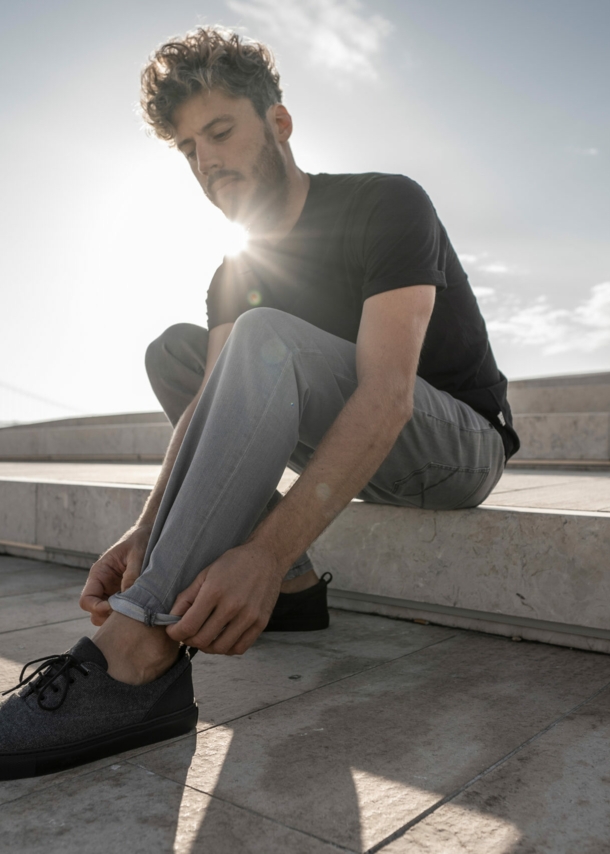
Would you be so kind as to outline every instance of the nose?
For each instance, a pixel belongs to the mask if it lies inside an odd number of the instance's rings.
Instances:
[[[212,172],[215,171],[221,167],[221,162],[217,150],[201,141],[198,141],[196,149],[197,161],[197,169],[201,176],[206,177]]]

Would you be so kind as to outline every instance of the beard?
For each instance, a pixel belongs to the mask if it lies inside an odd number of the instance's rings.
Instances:
[[[281,221],[286,209],[288,198],[288,175],[285,162],[277,148],[273,134],[266,121],[264,127],[265,139],[252,169],[251,176],[255,183],[254,190],[250,196],[243,200],[237,195],[231,195],[226,209],[221,208],[227,218],[257,230],[257,225],[268,229]],[[213,204],[220,207],[213,189],[213,184],[220,179],[227,177],[233,178],[237,181],[244,181],[244,174],[235,171],[221,170],[213,176],[212,181],[204,191]]]

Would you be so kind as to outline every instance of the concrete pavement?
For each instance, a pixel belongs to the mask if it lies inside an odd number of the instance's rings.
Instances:
[[[197,734],[47,777],[0,783],[0,848],[5,851],[91,854],[110,851],[233,854],[324,854],[339,852],[518,854],[606,853],[610,836],[610,658],[605,655],[360,614],[334,611],[330,630],[316,633],[264,635],[243,658],[196,656],[193,667],[200,716]],[[83,570],[7,556],[0,557],[0,687],[14,685],[24,661],[64,650],[94,629],[78,609],[76,600],[85,577]]]

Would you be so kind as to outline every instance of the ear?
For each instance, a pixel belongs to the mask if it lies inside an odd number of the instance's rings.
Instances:
[[[286,143],[290,139],[293,128],[292,117],[283,104],[277,104],[270,107],[267,115],[270,124],[275,134],[277,140],[281,143]]]

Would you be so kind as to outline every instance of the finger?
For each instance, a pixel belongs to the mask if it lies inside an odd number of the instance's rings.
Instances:
[[[191,605],[182,617],[179,622],[167,627],[167,633],[173,640],[185,642],[189,638],[198,636],[202,629],[206,629],[204,636],[206,645],[212,642],[216,635],[222,630],[224,623],[218,624],[218,619],[214,620],[213,627],[207,623],[214,611],[214,603],[198,600],[192,605]],[[215,631],[212,635],[210,630]]]
[[[258,624],[250,627],[239,639],[235,645],[229,650],[228,655],[243,655],[254,643],[262,632],[262,630]]]
[[[255,619],[249,614],[242,613],[227,625],[224,628],[212,642],[206,652],[225,655],[237,644],[240,639],[252,626]]]
[[[126,568],[121,581],[121,592],[123,592],[131,587],[140,576],[143,560],[143,554],[138,553],[129,557],[127,563]]]
[[[175,601],[171,609],[170,614],[174,616],[178,616],[182,617],[188,610],[192,605],[188,598],[180,594]]]
[[[212,651],[211,648],[215,641],[221,634],[232,619],[228,616],[223,616],[217,608],[210,616],[189,639],[185,639],[185,642],[203,651]]]
[[[89,578],[84,587],[80,597],[79,604],[82,609],[89,612],[93,612],[98,605],[103,603],[107,598],[107,594],[101,581],[95,578]]]
[[[183,591],[179,594],[170,612],[171,615],[177,615],[181,616],[194,604],[203,584],[205,580],[205,571],[198,575],[192,583]]]

